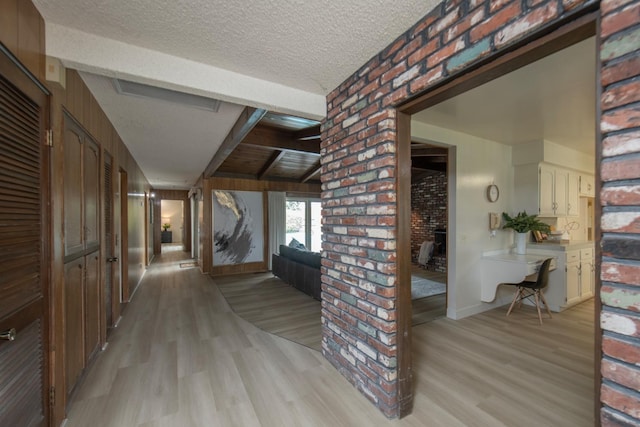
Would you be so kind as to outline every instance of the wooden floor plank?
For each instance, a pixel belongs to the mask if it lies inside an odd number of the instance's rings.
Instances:
[[[218,279],[214,280],[194,269],[179,268],[179,263],[187,258],[182,252],[170,252],[157,258],[150,267],[118,327],[111,333],[108,348],[97,356],[70,407],[66,427],[85,426],[97,427],[226,426],[334,426],[338,425],[361,426],[586,426],[593,425],[593,302],[589,301],[545,320],[539,327],[536,312],[528,307],[516,309],[508,318],[504,307],[457,321],[442,318],[413,327],[414,409],[412,414],[399,421],[389,421],[339,374],[317,351],[266,332],[234,313],[221,292]],[[248,316],[263,317],[273,326],[288,333],[298,333],[252,299]],[[294,311],[297,320],[317,310],[308,301],[309,297],[301,293],[301,306],[294,306],[288,298],[281,311]],[[251,291],[251,280],[239,276],[229,280],[230,292],[238,295]]]

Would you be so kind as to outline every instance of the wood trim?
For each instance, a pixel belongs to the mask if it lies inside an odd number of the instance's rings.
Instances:
[[[411,115],[399,112],[396,120],[397,126],[396,166],[397,178],[397,282],[397,329],[396,333],[398,362],[398,385],[399,418],[411,413],[413,404],[413,380],[411,351],[412,323],[411,278],[411,149]]]
[[[601,426],[601,391],[602,379],[601,362],[603,357],[602,346],[603,334],[600,319],[602,309],[601,290],[602,244],[595,244],[594,259],[595,263],[594,284],[594,332],[595,336],[594,343],[594,407],[594,419],[597,427]],[[602,65],[600,55],[596,54],[596,69],[595,78],[596,92],[595,97],[596,101],[595,112],[596,116],[595,125],[596,142],[595,147],[595,189],[594,212],[594,242],[602,242],[602,228],[600,219],[603,213],[601,194],[602,186],[601,171],[603,148],[602,136],[600,119],[602,115],[601,101],[602,95],[601,75]],[[601,19],[599,13],[596,19],[597,34],[600,34]],[[601,51],[601,38],[596,37],[596,53]]]
[[[453,75],[440,84],[433,88],[429,88],[424,94],[400,105],[399,110],[408,114],[414,114],[472,89],[518,69],[565,48],[596,34],[596,22],[599,12],[594,12],[581,10],[580,13],[592,12],[582,16],[571,16],[553,25],[555,30],[544,28],[523,40],[509,50],[493,54],[475,66],[463,70],[459,73]]]
[[[303,129],[298,131],[293,134],[293,138],[299,140],[307,140],[314,139],[321,140],[321,125],[317,125],[309,128]]]
[[[240,116],[222,143],[220,147],[209,163],[204,172],[204,177],[211,177],[242,140],[243,140],[262,118],[266,114],[267,110],[245,107]]]

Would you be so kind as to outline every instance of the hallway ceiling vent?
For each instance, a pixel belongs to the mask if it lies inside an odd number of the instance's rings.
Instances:
[[[142,98],[166,101],[183,105],[195,108],[214,112],[218,112],[221,102],[215,99],[153,86],[128,81],[120,79],[113,79],[113,84],[115,89],[118,94],[133,96]]]

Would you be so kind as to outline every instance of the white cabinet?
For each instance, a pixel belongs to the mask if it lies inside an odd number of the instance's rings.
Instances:
[[[548,164],[540,163],[541,164],[522,165],[516,166],[514,176],[515,200],[515,210],[524,210],[530,213],[535,213],[542,217],[579,216],[579,202],[580,174]]]
[[[592,248],[580,250],[580,291],[581,299],[585,299],[594,295],[595,273],[595,265],[594,252]]]
[[[557,258],[557,268],[550,272],[549,284],[543,292],[551,310],[558,312],[593,297],[595,280],[594,269],[594,254],[593,243],[580,243],[578,244],[536,244],[528,246],[528,254],[542,255]]]
[[[570,251],[572,252],[567,252],[565,268],[566,278],[566,305],[572,305],[580,301],[581,297],[581,290],[580,275],[581,271],[580,258],[580,251]]]
[[[580,176],[578,173],[570,172],[568,173],[567,192],[567,201],[566,199],[567,207],[567,216],[579,216],[580,211],[579,210],[580,205],[579,192]]]
[[[579,180],[579,196],[590,197],[595,197],[595,180],[593,175],[581,174]]]

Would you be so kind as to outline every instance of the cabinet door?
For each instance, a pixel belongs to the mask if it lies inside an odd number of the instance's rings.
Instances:
[[[567,216],[579,216],[579,191],[580,175],[575,173],[568,173],[567,198]]]
[[[99,223],[98,206],[99,184],[99,152],[98,147],[91,139],[87,138],[85,140],[83,155],[84,207],[84,232],[85,248],[93,248],[99,246]]]
[[[80,258],[65,264],[65,293],[64,303],[65,321],[64,325],[65,333],[65,381],[67,396],[72,391],[84,366],[85,357],[84,356],[83,320],[84,312],[84,294],[83,290],[84,262],[84,258]]]
[[[99,252],[95,252],[85,257],[85,282],[84,286],[85,292],[85,331],[84,335],[85,349],[85,363],[87,363],[91,356],[98,347],[100,339],[100,322],[99,273]]]
[[[580,183],[579,192],[581,196],[591,197],[595,197],[595,181],[594,176],[590,175],[580,175]]]
[[[580,278],[580,284],[581,298],[585,299],[593,296],[594,282],[595,277],[593,269],[593,263],[592,259],[587,261],[581,261]]]
[[[540,165],[539,172],[539,182],[540,186],[539,191],[539,215],[544,216],[552,216],[555,214],[554,209],[554,168],[551,168],[545,165]]]
[[[83,143],[80,135],[72,122],[65,117],[64,148],[64,237],[65,255],[71,255],[80,251],[83,249],[82,214],[82,172],[81,168],[82,162]]]
[[[580,289],[580,261],[576,262],[571,262],[566,264],[566,275],[567,297],[567,305],[570,305],[579,302],[581,298]]]
[[[564,216],[568,214],[567,210],[568,204],[569,172],[560,169],[556,169],[554,177],[555,178],[554,187],[554,200],[555,204],[554,207],[554,211],[556,216]]]

